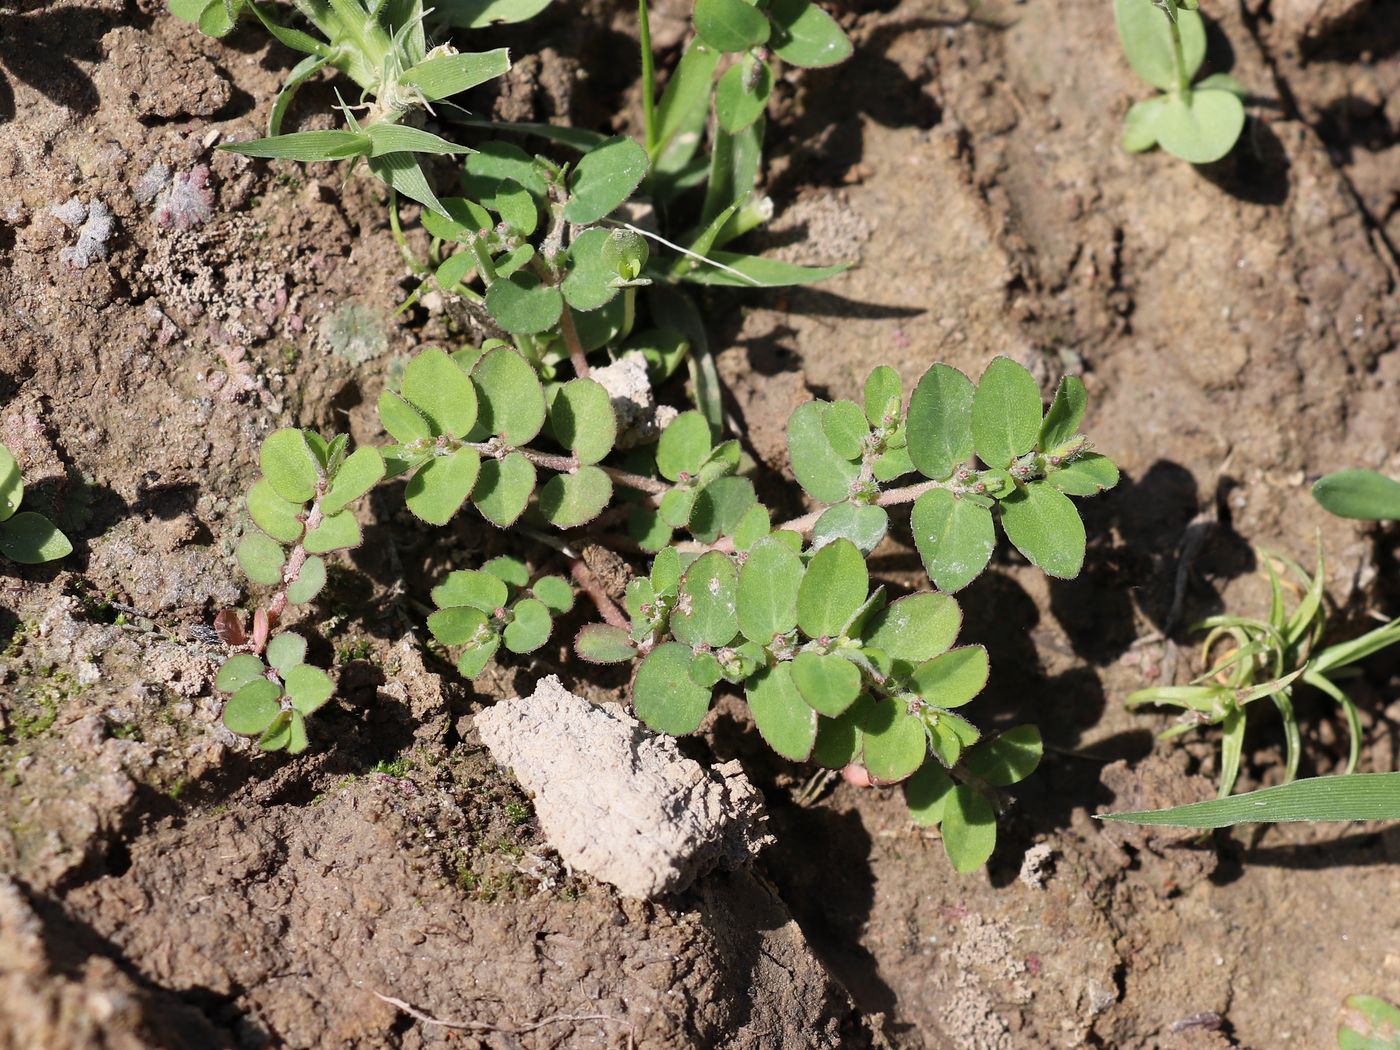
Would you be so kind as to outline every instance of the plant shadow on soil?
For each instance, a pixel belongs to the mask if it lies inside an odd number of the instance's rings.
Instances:
[[[132,23],[129,12],[117,13],[71,7],[52,11],[38,10],[27,13],[0,13],[0,122],[13,121],[16,116],[16,104],[12,80],[21,81],[80,116],[96,112],[99,104],[98,90],[91,78],[77,63],[96,63],[103,58],[100,40],[111,29]]]

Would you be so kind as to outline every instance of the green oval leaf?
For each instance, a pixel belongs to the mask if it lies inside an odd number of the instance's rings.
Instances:
[[[689,566],[682,577],[679,600],[671,617],[671,629],[677,640],[693,647],[703,645],[716,648],[728,645],[738,632],[737,600],[738,580],[733,560],[722,552],[712,551],[702,555]]]
[[[688,734],[698,728],[709,708],[712,691],[694,683],[688,674],[692,653],[690,647],[674,642],[666,642],[653,649],[644,659],[638,669],[633,688],[635,711],[640,720],[653,730],[676,736]]]
[[[486,294],[485,301],[488,311],[504,330],[513,334],[535,334],[549,330],[559,321],[563,307],[563,299],[559,289],[542,283],[533,273],[517,272],[493,282]]]
[[[450,573],[442,583],[432,589],[431,596],[434,604],[441,608],[467,607],[476,609],[488,615],[492,615],[507,604],[509,597],[506,583],[494,574],[479,570],[458,570]]]
[[[932,580],[940,590],[954,592],[967,585],[985,569],[995,545],[995,530],[990,510],[965,497],[957,497],[947,490],[937,489],[923,494],[916,502],[911,515],[911,527],[919,553]]]
[[[329,515],[337,514],[355,500],[361,497],[383,478],[385,470],[383,459],[379,451],[372,447],[364,447],[349,455],[334,473],[330,487],[321,502],[322,513]]]
[[[537,477],[535,467],[522,453],[513,450],[502,459],[488,458],[482,462],[478,479],[472,491],[473,503],[486,519],[504,529],[515,523],[523,512],[535,488]]]
[[[377,407],[382,426],[396,441],[405,444],[427,440],[433,436],[432,427],[422,413],[397,393],[387,390],[381,393]]]
[[[429,348],[419,353],[405,368],[401,389],[402,395],[428,420],[434,435],[449,434],[458,438],[466,438],[476,421],[478,408],[476,391],[466,373],[449,355],[439,348]],[[405,440],[390,430],[398,440]]]
[[[702,543],[712,543],[721,536],[733,533],[747,512],[757,504],[753,482],[747,477],[723,476],[707,484],[696,493],[687,524],[694,537]]]
[[[1061,379],[1054,399],[1041,425],[1037,447],[1048,454],[1074,438],[1078,432],[1087,407],[1087,394],[1082,380],[1073,376],[1066,376]]]
[[[741,52],[765,43],[770,36],[770,24],[761,12],[743,0],[696,0],[693,17],[696,32],[705,43],[722,52]]]
[[[7,520],[16,512],[22,503],[24,487],[20,470],[14,456],[6,446],[0,443],[0,522]]]
[[[1045,479],[1051,486],[1069,495],[1090,496],[1114,487],[1119,482],[1119,472],[1117,466],[1105,456],[1093,453],[1087,453],[1076,457],[1073,462],[1051,470]]]
[[[870,435],[870,427],[863,410],[854,401],[842,400],[829,404],[822,417],[823,430],[833,450],[845,460],[859,460],[863,454],[865,439]]]
[[[780,663],[761,671],[746,683],[746,696],[759,733],[775,752],[794,761],[805,761],[811,755],[816,738],[818,718],[817,713],[805,700],[793,682],[789,663]]]
[[[607,624],[590,624],[580,629],[575,639],[574,648],[578,656],[586,662],[597,664],[613,664],[628,662],[638,654],[625,629]]]
[[[943,818],[946,803],[953,790],[954,783],[949,775],[937,762],[926,761],[903,785],[907,806],[915,823],[924,827],[936,827]]]
[[[1036,725],[1021,725],[1001,734],[969,751],[963,760],[968,771],[988,784],[997,787],[1006,787],[1019,782],[1030,776],[1038,766],[1043,754],[1042,736]]]
[[[1033,447],[1039,435],[1042,413],[1039,386],[1028,370],[1008,357],[997,357],[988,366],[981,376],[972,404],[971,424],[974,445],[979,457],[990,467],[1004,468]]]
[[[474,449],[464,447],[446,456],[434,456],[409,480],[405,488],[405,501],[410,511],[428,524],[445,525],[455,515],[472,491],[480,470],[480,457]]]
[[[501,643],[500,636],[493,633],[477,644],[472,645],[462,652],[458,660],[457,669],[462,676],[471,679],[480,675],[497,651]]]
[[[602,227],[583,231],[569,247],[569,272],[561,286],[562,293],[567,303],[575,310],[586,312],[598,310],[610,302],[622,290],[618,287],[619,275],[607,257],[611,236],[610,231]]]
[[[713,443],[709,424],[699,411],[689,410],[677,416],[664,430],[659,440],[656,455],[657,469],[664,478],[673,482],[680,481],[683,476],[694,476],[711,450]]]
[[[791,662],[791,676],[794,684],[808,705],[820,714],[832,718],[839,716],[852,705],[861,692],[862,682],[860,671],[853,663],[837,655],[804,651],[797,654]]]
[[[247,735],[263,733],[281,711],[280,701],[281,691],[278,686],[265,678],[259,678],[242,686],[225,705],[223,720],[226,727],[232,732]]]
[[[629,137],[618,136],[610,139],[589,151],[579,162],[570,181],[570,199],[565,207],[564,216],[567,221],[581,226],[600,220],[626,201],[648,173],[649,163],[645,149]]]
[[[252,583],[271,585],[281,582],[285,555],[282,547],[263,533],[250,531],[244,535],[236,551],[236,558]],[[0,530],[0,543],[5,534]],[[5,527],[13,523],[7,522]]]
[[[1245,122],[1245,112],[1239,97],[1230,91],[1205,89],[1192,91],[1189,103],[1177,96],[1170,96],[1152,123],[1159,145],[1168,152],[1193,164],[1207,164],[1220,160],[1230,152],[1239,138]]]
[[[838,538],[844,538],[856,545],[863,553],[868,554],[883,540],[888,528],[888,513],[882,507],[848,502],[833,505],[819,517],[812,530],[812,548],[819,550]]]
[[[913,665],[932,659],[946,652],[955,640],[961,625],[961,611],[956,600],[949,595],[921,592],[898,599],[876,614],[863,634],[864,643],[884,651],[891,659]]]
[[[789,419],[787,434],[790,461],[793,474],[806,492],[818,502],[832,504],[843,502],[850,496],[852,483],[860,476],[860,464],[841,456],[833,447],[825,432],[824,421],[829,403],[814,400],[799,406]]]
[[[862,763],[874,781],[881,784],[895,783],[909,776],[923,764],[928,752],[927,738],[922,720],[908,713],[903,702],[891,699],[878,701],[870,707],[862,724]]]
[[[909,686],[932,706],[944,709],[954,708],[965,704],[982,691],[988,679],[989,663],[985,648],[979,644],[952,649],[919,665],[910,675]]]
[[[300,504],[309,501],[316,494],[320,478],[319,464],[303,432],[294,428],[284,428],[273,433],[264,440],[260,452],[260,465],[263,473],[277,494],[287,501]]]
[[[552,477],[539,489],[538,500],[539,508],[552,525],[561,529],[575,528],[593,520],[606,508],[612,497],[612,483],[608,475],[596,466],[583,466],[575,474],[558,474]]]
[[[602,460],[612,449],[616,439],[616,419],[608,392],[602,385],[592,379],[576,378],[559,387],[549,408],[551,429],[557,440],[572,452],[580,464],[593,464]]]
[[[754,542],[738,575],[738,623],[744,637],[757,644],[766,646],[772,643],[774,636],[792,631],[797,623],[797,600],[804,572],[801,558],[782,542],[770,536]]]
[[[38,564],[62,558],[72,552],[72,543],[51,521],[36,512],[22,511],[0,523],[0,553],[20,564]]]
[[[293,604],[304,604],[311,601],[324,587],[327,577],[324,560],[319,557],[311,556],[304,561],[297,575],[297,579],[287,586],[287,600]]]
[[[1321,506],[1334,515],[1349,519],[1379,521],[1400,519],[1400,483],[1373,470],[1350,469],[1329,474],[1321,478],[1313,485],[1312,494]]]
[[[1085,526],[1071,500],[1055,488],[1045,483],[1033,483],[1022,487],[1017,493],[1000,502],[1003,527],[1009,540],[1034,564],[1051,576],[1067,579],[1077,576],[1083,564],[1086,542]]]
[[[768,13],[773,25],[773,34],[770,45],[778,56],[792,65],[809,68],[830,66],[843,61],[852,54],[852,43],[834,19],[811,0],[773,0],[768,6]]]
[[[858,548],[848,540],[837,539],[817,552],[810,562],[800,585],[797,600],[798,626],[812,639],[840,637],[853,617],[866,601],[869,593],[869,577],[864,558]]]
[[[336,514],[325,516],[317,527],[308,531],[302,545],[308,553],[323,554],[336,550],[353,548],[360,545],[362,538],[361,528],[351,512],[343,511]]]
[[[480,393],[480,408],[478,418],[478,431],[487,436],[500,437],[509,445],[517,448],[525,445],[537,435],[544,425],[546,410],[544,393],[534,368],[516,350],[506,347],[497,347],[484,355],[473,368],[472,377]]]
[[[714,97],[715,114],[721,128],[727,133],[736,134],[751,126],[763,115],[772,89],[773,79],[770,67],[750,54],[727,70],[716,85]]]
[[[924,374],[911,397],[906,425],[908,455],[921,474],[934,480],[946,480],[973,452],[971,416],[975,393],[973,384],[963,373],[946,365],[936,364]]]
[[[270,666],[284,673],[292,667],[304,662],[307,646],[306,639],[296,633],[286,632],[277,635],[270,640],[266,648],[266,657]]]
[[[460,645],[471,641],[487,623],[487,615],[477,609],[464,606],[460,606],[438,610],[429,615],[427,622],[430,633],[442,644],[450,646]]]
[[[503,642],[511,652],[522,654],[533,652],[547,642],[553,626],[553,620],[547,607],[536,598],[524,598],[512,607],[513,618],[503,631]]]
[[[321,669],[302,663],[288,669],[284,675],[285,691],[295,711],[303,715],[309,715],[324,705],[334,692],[334,684],[328,675]]]
[[[251,653],[241,653],[231,657],[222,665],[215,679],[215,689],[224,692],[236,692],[245,685],[263,676],[266,666],[261,659]]]
[[[1170,24],[1167,14],[1150,0],[1114,0],[1114,15],[1121,43],[1131,66],[1142,79],[1163,91],[1172,91],[1177,85]],[[1178,9],[1177,22],[1181,37],[1185,70],[1188,80],[1194,77],[1205,57],[1206,37],[1203,20],[1193,11]]]
[[[959,783],[946,800],[941,827],[945,850],[955,869],[964,874],[977,870],[989,859],[995,847],[996,835],[995,812],[989,800],[973,787]]]
[[[304,523],[300,516],[305,511],[305,505],[285,500],[280,496],[267,478],[262,478],[250,488],[246,501],[250,516],[255,524],[272,538],[282,543],[294,543],[301,539],[304,529]]]

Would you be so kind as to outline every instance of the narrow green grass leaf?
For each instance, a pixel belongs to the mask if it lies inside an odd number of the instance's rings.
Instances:
[[[1400,772],[1311,778],[1219,799],[1160,810],[1099,815],[1098,819],[1205,829],[1260,822],[1384,820],[1400,820]]]

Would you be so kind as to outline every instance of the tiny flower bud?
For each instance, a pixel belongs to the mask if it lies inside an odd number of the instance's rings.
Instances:
[[[602,249],[602,261],[626,281],[633,281],[638,279],[649,258],[649,250],[646,240],[635,232],[625,229],[614,229]]]

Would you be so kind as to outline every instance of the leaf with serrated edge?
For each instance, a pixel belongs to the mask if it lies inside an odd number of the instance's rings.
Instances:
[[[466,437],[471,431],[478,416],[478,397],[471,378],[440,348],[428,348],[413,358],[405,368],[401,388],[403,397],[422,413],[432,427],[434,435],[449,434],[460,439]],[[395,434],[396,440],[406,440]]]

